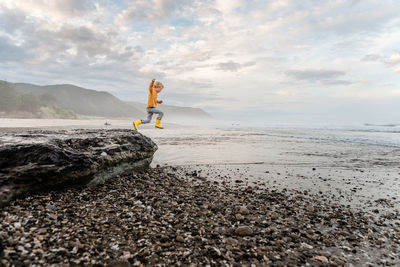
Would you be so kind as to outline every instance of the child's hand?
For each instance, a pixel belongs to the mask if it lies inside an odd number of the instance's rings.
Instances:
[[[153,82],[157,79],[153,78],[152,81]]]
[[[164,102],[161,100],[159,100],[159,104],[162,104]]]

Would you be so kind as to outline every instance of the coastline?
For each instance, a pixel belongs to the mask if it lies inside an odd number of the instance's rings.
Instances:
[[[400,156],[398,147],[383,146],[345,142],[296,138],[281,136],[273,136],[251,132],[239,131],[230,131],[200,128],[194,133],[191,128],[178,132],[171,130],[168,134],[159,135],[149,130],[145,134],[150,136],[160,146],[155,155],[152,166],[164,164],[183,167],[188,172],[197,171],[202,177],[213,181],[217,181],[223,178],[227,183],[233,183],[238,180],[247,185],[277,190],[292,190],[304,192],[311,195],[328,197],[336,203],[349,206],[355,209],[366,210],[375,215],[390,217],[398,217],[400,204]]]
[[[51,236],[51,230],[64,217],[46,209],[58,199],[67,198],[71,206],[65,206],[57,202],[65,210],[84,210],[96,210],[102,201],[101,194],[110,207],[114,222],[119,225],[118,219],[122,220],[127,212],[139,216],[130,229],[135,229],[141,225],[149,225],[148,221],[139,219],[144,209],[137,209],[135,202],[144,200],[140,195],[147,195],[147,200],[152,201],[151,209],[157,209],[153,202],[158,198],[174,205],[161,206],[165,211],[174,214],[173,219],[177,222],[164,229],[175,229],[175,234],[169,232],[167,241],[175,250],[164,250],[165,235],[152,234],[147,237],[150,243],[141,247],[146,253],[140,256],[124,245],[127,252],[108,248],[102,255],[95,248],[89,259],[94,257],[104,264],[114,260],[140,264],[162,263],[162,259],[171,260],[170,264],[184,263],[211,264],[222,264],[224,260],[233,266],[236,260],[244,264],[304,264],[340,266],[364,266],[370,264],[399,264],[400,260],[397,254],[400,234],[399,221],[399,171],[396,160],[398,148],[380,146],[311,140],[261,134],[243,131],[227,131],[219,129],[171,125],[160,132],[147,125],[140,131],[155,141],[159,148],[154,157],[151,169],[141,174],[117,178],[99,186],[99,192],[106,189],[126,195],[122,199],[132,204],[119,201],[122,195],[113,193],[108,197],[89,188],[76,191],[56,192],[15,202],[11,206],[16,208],[1,212],[5,222],[11,218],[18,218],[9,225],[22,227],[28,211],[33,208],[48,221],[47,233]],[[211,216],[215,223],[214,228],[219,228],[218,224],[228,224],[224,231],[213,235],[201,234],[199,242],[185,241],[189,236],[195,237],[189,230],[197,223],[194,217],[188,225],[187,217],[198,202],[204,212],[198,213],[196,219],[207,221]],[[90,245],[75,249],[61,240],[65,250],[53,252],[50,260],[82,260]],[[182,218],[174,211],[177,207],[175,197],[186,190],[192,193],[183,195],[189,206],[184,208],[188,215]],[[306,219],[311,228],[305,224],[296,228],[295,235],[290,235],[292,228],[280,228],[287,220],[300,221]],[[237,236],[234,230],[243,224],[251,227],[253,234],[249,236]],[[113,122],[111,126],[105,126],[99,122],[85,126],[90,128],[121,127],[130,127],[126,120],[120,124]],[[258,251],[254,254],[246,254],[246,248],[265,246],[270,253]],[[84,234],[101,236],[107,233],[94,230],[102,225],[83,230]],[[109,237],[101,246],[120,242],[124,243],[123,239]],[[22,234],[13,246],[17,256],[22,255],[18,247]],[[241,206],[246,206],[250,214],[240,214]],[[349,237],[339,238],[342,232],[356,234]],[[41,235],[34,228],[30,234],[36,238]],[[259,216],[268,221],[268,226],[253,216]],[[164,196],[158,193],[166,190],[162,187],[171,188]],[[200,249],[198,254],[190,254],[186,251]],[[154,253],[160,250],[157,246],[164,252],[157,258]],[[274,211],[275,217],[268,213],[268,207]],[[32,248],[36,245],[31,241],[27,242]],[[265,230],[274,225],[275,231]],[[227,246],[231,240],[236,246]],[[231,256],[226,257],[228,251],[233,251]],[[57,127],[83,127],[66,125]],[[18,132],[26,128],[13,128]],[[258,209],[264,209],[264,213],[259,214]],[[85,225],[92,220],[82,220]],[[226,213],[227,204],[231,212]],[[225,204],[218,207],[218,201]],[[139,241],[138,236],[131,240]],[[98,212],[99,217],[106,216]],[[208,241],[202,243],[202,237]],[[76,200],[71,195],[79,196]],[[314,232],[307,234],[307,229]],[[209,193],[204,195],[202,189]],[[80,263],[91,263],[85,260]],[[207,229],[214,229],[209,225]]]

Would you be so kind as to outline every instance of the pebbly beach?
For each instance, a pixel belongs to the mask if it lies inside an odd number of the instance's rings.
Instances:
[[[149,169],[117,174],[112,178],[90,186],[81,186],[39,193],[15,199],[1,210],[2,265],[37,265],[156,266],[204,266],[395,266],[399,264],[400,231],[398,218],[399,212],[399,172],[396,163],[396,147],[276,136],[244,131],[172,126],[159,132],[145,127],[141,132],[152,139],[158,146]]]

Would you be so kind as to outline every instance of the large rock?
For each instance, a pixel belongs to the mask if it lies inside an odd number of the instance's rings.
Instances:
[[[153,155],[157,148],[156,144],[149,138],[135,131],[118,129],[110,130],[90,130],[81,129],[66,131],[31,131],[23,133],[0,133],[0,208],[14,198],[23,195],[34,192],[56,189],[85,184],[94,184],[125,172],[147,168],[152,161]]]

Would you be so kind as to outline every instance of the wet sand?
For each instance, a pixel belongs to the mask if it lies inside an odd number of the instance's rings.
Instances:
[[[154,157],[153,164],[181,166],[189,172],[196,170],[205,178],[217,181],[223,179],[229,184],[241,179],[243,184],[280,190],[292,190],[304,192],[321,197],[329,197],[332,201],[362,210],[367,209],[372,212],[393,217],[399,213],[400,203],[400,149],[395,147],[381,146],[312,140],[272,136],[236,131],[229,131],[199,128],[197,131],[191,128],[176,130],[170,129],[160,132],[144,129],[143,133],[151,137],[158,144],[159,148]]]

